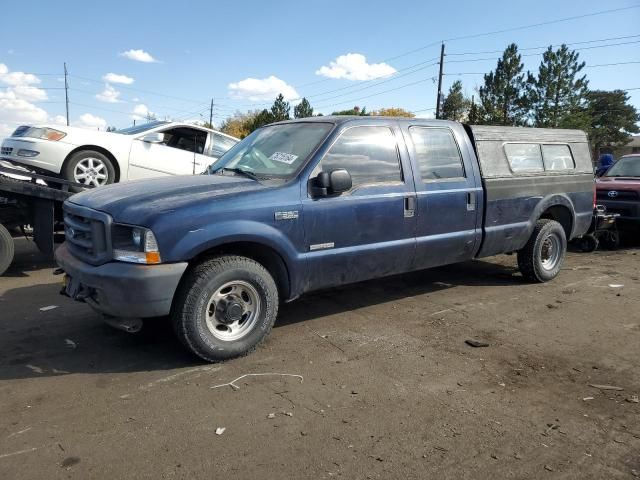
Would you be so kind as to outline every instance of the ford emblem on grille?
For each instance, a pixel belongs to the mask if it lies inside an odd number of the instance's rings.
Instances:
[[[607,195],[611,198],[614,198],[618,196],[618,191],[609,191]]]

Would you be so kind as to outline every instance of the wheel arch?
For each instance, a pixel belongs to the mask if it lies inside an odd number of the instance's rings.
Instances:
[[[571,209],[567,205],[558,203],[549,206],[543,211],[539,217],[539,219],[547,219],[556,221],[562,226],[568,241],[572,236],[574,221],[574,217]]]
[[[291,295],[291,277],[289,268],[282,255],[270,246],[254,241],[234,241],[217,245],[201,252],[189,261],[189,269],[209,258],[222,255],[236,255],[249,258],[259,263],[266,268],[273,277],[278,289],[281,298],[285,300],[289,299]]]
[[[118,182],[120,179],[121,172],[119,163],[115,156],[108,150],[101,146],[87,144],[77,147],[73,150],[66,156],[64,161],[62,165],[61,172],[63,172],[71,158],[77,153],[84,151],[96,151],[104,155],[111,160],[115,171],[115,177],[114,183]]]

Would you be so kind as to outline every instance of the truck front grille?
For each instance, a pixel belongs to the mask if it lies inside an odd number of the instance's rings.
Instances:
[[[640,199],[638,192],[634,191],[622,190],[618,190],[613,189],[609,190],[597,190],[597,199],[611,201],[632,201]],[[613,191],[617,192],[612,196],[608,194]]]
[[[66,201],[63,207],[64,213],[64,220],[65,238],[71,251],[77,258],[94,265],[100,265],[110,260],[112,255],[110,237],[110,231],[111,219],[107,214],[73,204]]]

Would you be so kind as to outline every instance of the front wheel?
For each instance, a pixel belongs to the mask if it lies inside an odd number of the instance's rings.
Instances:
[[[538,220],[529,240],[523,249],[518,252],[518,265],[521,272],[526,279],[536,282],[546,282],[555,278],[560,271],[566,255],[567,245],[566,235],[564,229],[557,221],[547,219]]]
[[[11,264],[13,260],[14,256],[14,244],[13,239],[11,234],[4,225],[0,224],[0,275],[4,274]]]
[[[224,255],[207,260],[194,267],[183,280],[175,298],[172,313],[175,332],[182,343],[192,352],[208,362],[218,362],[249,354],[269,333],[274,323],[278,308],[278,292],[274,279],[263,266],[251,259],[239,256]]]
[[[97,187],[115,182],[115,169],[113,163],[107,156],[100,152],[91,150],[81,150],[72,155],[66,163],[63,169],[63,175],[66,180],[81,184],[90,187]]]

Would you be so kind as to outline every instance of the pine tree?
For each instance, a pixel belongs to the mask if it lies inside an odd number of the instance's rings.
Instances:
[[[480,112],[478,106],[475,102],[475,97],[472,95],[471,101],[468,113],[468,117],[467,120],[468,124],[473,125],[481,123]]]
[[[624,90],[614,90],[612,91],[590,91],[587,95],[589,118],[590,116],[589,138],[596,155],[600,155],[600,148],[624,145],[629,141],[631,133],[638,133],[640,130],[637,124],[640,120],[640,115],[636,108],[629,103],[630,97]]]
[[[523,71],[523,65],[516,44],[510,44],[505,50],[502,57],[497,63],[496,70],[484,75],[484,84],[479,90],[482,117],[484,123],[498,125],[526,125],[526,116],[529,110],[525,88],[525,75]]]
[[[465,98],[462,89],[462,83],[460,80],[456,80],[451,86],[448,93],[443,101],[441,118],[444,119],[458,121],[462,121],[466,117],[469,106],[469,100]]]
[[[305,118],[313,116],[313,109],[307,99],[303,97],[302,101],[294,107],[294,118]]]
[[[529,73],[528,80],[527,93],[532,111],[532,119],[535,126],[556,128],[565,124],[576,114],[584,109],[585,98],[587,93],[588,82],[585,75],[578,76],[586,63],[578,61],[579,54],[563,45],[555,51],[550,46],[543,54],[543,58],[540,64],[537,77]]]
[[[272,122],[284,121],[290,119],[290,104],[284,100],[283,94],[279,94],[271,108]]]
[[[262,127],[275,121],[274,118],[273,113],[266,109],[263,110],[256,114],[252,120],[249,126],[249,131],[252,132],[257,129]]]

